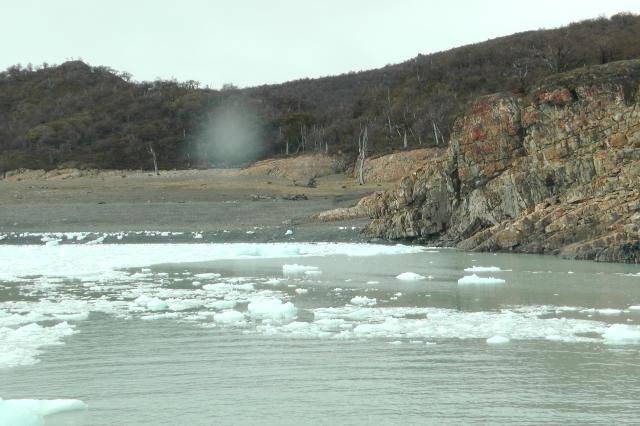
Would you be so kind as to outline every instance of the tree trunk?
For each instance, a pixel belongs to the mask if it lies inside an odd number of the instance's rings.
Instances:
[[[148,149],[150,154],[151,154],[154,166],[154,171],[156,176],[159,176],[159,174],[157,162],[157,158],[156,153],[151,144],[149,144]]]
[[[364,129],[361,133],[362,135],[359,141],[359,149],[360,147],[359,156],[359,164],[358,181],[359,185],[363,185],[365,183],[364,178],[364,165],[366,157],[366,153],[368,140],[368,135],[367,126],[365,125]]]

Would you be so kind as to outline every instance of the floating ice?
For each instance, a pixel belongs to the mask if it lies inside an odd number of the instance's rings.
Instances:
[[[285,232],[285,236],[292,235],[293,233],[294,232],[290,229],[289,229]]]
[[[5,426],[40,426],[44,424],[44,417],[49,415],[71,411],[85,410],[87,406],[83,401],[72,399],[44,400],[24,399],[4,400],[0,397],[0,425]]]
[[[168,309],[168,305],[165,301],[160,299],[156,297],[151,297],[147,295],[141,295],[133,301],[137,306],[145,308],[151,311],[162,311]]]
[[[322,271],[320,270],[308,270],[304,271],[304,274],[308,276],[317,276],[322,274]]]
[[[604,309],[598,309],[597,312],[602,315],[608,315],[612,316],[619,315],[622,313],[622,309],[606,308]]]
[[[244,315],[240,312],[233,310],[227,310],[222,312],[214,314],[213,318],[215,322],[229,324],[239,323],[244,321]]]
[[[247,308],[250,315],[253,317],[260,319],[269,319],[277,321],[285,321],[295,319],[297,312],[297,308],[290,302],[283,303],[280,299],[272,298],[255,298],[249,303]]]
[[[297,264],[286,264],[282,266],[283,274],[301,274],[311,272],[321,272],[318,267],[314,266],[301,265]]]
[[[75,333],[74,327],[65,322],[62,322],[50,327],[44,327],[36,323],[32,323],[16,328],[0,327],[0,347],[2,350],[0,353],[0,368],[12,367],[20,365],[28,365],[38,363],[36,356],[40,354],[41,348],[45,346],[63,344],[62,339],[67,336]]]
[[[361,306],[371,306],[376,305],[378,299],[374,298],[369,298],[365,296],[355,296],[357,297],[353,297],[350,301],[351,304]]]
[[[640,311],[640,305],[631,305],[633,306],[629,306],[628,309],[632,311]]]
[[[463,277],[458,280],[458,284],[463,285],[474,285],[495,284],[505,284],[506,280],[492,277],[480,277],[475,274],[471,274],[473,275]]]
[[[194,278],[199,279],[213,279],[220,278],[221,276],[221,274],[217,273],[200,273],[194,275]]]
[[[402,280],[408,281],[417,280],[422,280],[427,278],[419,274],[411,272],[405,272],[396,276],[397,279]]]
[[[623,324],[613,324],[602,334],[605,344],[640,344],[640,327]]]
[[[472,266],[474,267],[469,267],[464,269],[465,272],[498,272],[503,270],[499,267],[495,266],[487,266],[489,267],[481,266]]]
[[[156,264],[256,258],[289,258],[294,257],[344,255],[349,256],[366,256],[417,253],[422,251],[422,247],[398,245],[393,246],[368,244],[324,243],[275,243],[267,244],[237,243],[235,244],[118,244],[76,245],[68,244],[52,247],[40,245],[0,246],[0,280],[8,280],[22,276],[39,275],[72,278],[92,278],[106,280],[124,276],[118,269],[150,266]]]
[[[308,289],[302,288],[296,288],[294,291],[298,294],[304,294],[308,293]]]
[[[500,335],[496,335],[486,339],[486,343],[489,344],[494,345],[505,344],[511,341],[510,340],[510,339],[506,337]]]

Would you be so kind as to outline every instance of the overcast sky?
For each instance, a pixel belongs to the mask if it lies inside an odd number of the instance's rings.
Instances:
[[[640,0],[539,0],[531,1],[501,0],[312,0],[182,0],[178,1],[158,0],[2,0],[2,22],[0,26],[0,68],[4,69],[13,64],[61,63],[66,60],[80,58],[92,65],[103,65],[132,73],[135,80],[151,80],[159,78],[195,79],[216,89],[227,82],[241,87],[369,69],[403,61],[421,53],[425,54],[526,30],[557,27],[579,20],[626,11],[640,13]]]

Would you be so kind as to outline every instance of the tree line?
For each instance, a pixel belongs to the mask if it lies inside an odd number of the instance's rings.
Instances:
[[[70,61],[57,66],[45,64],[36,67],[15,65],[0,73],[0,172],[18,168],[52,168],[64,166],[108,168],[184,168],[237,165],[228,159],[216,158],[215,151],[207,149],[211,133],[206,130],[221,112],[229,108],[245,113],[245,125],[250,126],[261,141],[260,156],[293,155],[305,152],[341,153],[356,161],[362,139],[362,128],[367,128],[367,150],[376,155],[396,150],[446,145],[453,121],[476,96],[502,91],[525,92],[546,77],[581,67],[640,57],[640,15],[620,14],[575,23],[556,29],[525,32],[427,55],[420,55],[405,62],[373,70],[315,79],[302,79],[281,84],[241,89],[229,84],[219,90],[203,88],[195,81],[180,82],[174,81],[132,82],[130,74],[105,67],[92,67],[80,61]],[[233,144],[233,139],[216,143]]]

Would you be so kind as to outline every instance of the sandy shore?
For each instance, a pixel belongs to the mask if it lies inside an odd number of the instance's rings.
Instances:
[[[311,214],[326,210],[353,205],[362,196],[389,186],[376,183],[360,186],[352,178],[339,174],[318,178],[316,188],[294,186],[292,180],[270,176],[246,176],[235,170],[187,170],[162,172],[159,177],[145,172],[119,171],[101,172],[94,176],[70,177],[14,177],[0,181],[0,232],[92,231],[97,232],[140,231],[139,230],[225,232],[228,240],[277,241],[290,229],[295,233],[287,237],[307,241],[349,241],[364,240],[358,233],[367,220],[326,223],[319,223],[307,220]],[[308,199],[296,200],[286,199],[295,196],[304,196]]]

